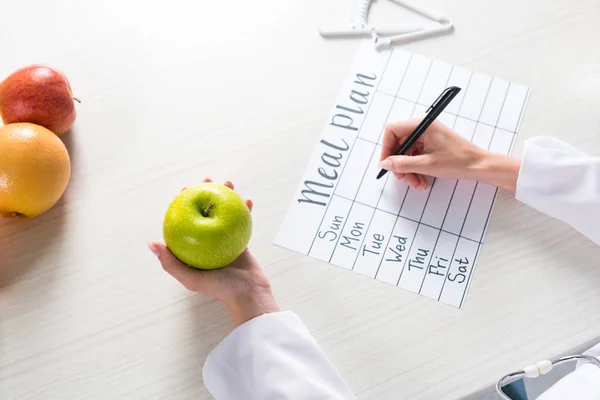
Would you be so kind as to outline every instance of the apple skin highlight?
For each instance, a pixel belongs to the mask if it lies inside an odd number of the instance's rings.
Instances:
[[[180,261],[193,268],[208,270],[220,268],[228,265],[237,259],[247,247],[252,234],[252,217],[244,199],[228,187],[213,183],[203,183],[183,190],[172,202],[165,213],[163,225],[163,236],[167,247]]]

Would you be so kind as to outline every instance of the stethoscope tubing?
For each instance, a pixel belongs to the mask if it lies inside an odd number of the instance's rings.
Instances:
[[[508,400],[513,400],[502,392],[502,387],[506,385],[516,381],[522,378],[527,377],[526,370],[520,370],[506,375],[499,380],[496,385],[496,390],[499,396],[503,399]],[[555,360],[551,362],[551,366],[553,367],[570,361],[577,360],[593,364],[600,368],[600,361],[596,358],[591,356],[581,355],[575,355],[573,356],[568,356],[561,358]],[[529,378],[535,378],[534,376]]]

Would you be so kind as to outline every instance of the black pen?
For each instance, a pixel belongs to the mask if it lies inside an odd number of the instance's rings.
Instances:
[[[426,116],[423,120],[400,146],[393,155],[404,155],[414,143],[427,129],[443,111],[454,98],[460,92],[461,88],[454,86],[446,88],[429,108],[426,112]],[[377,179],[379,179],[385,175],[389,171],[383,169],[377,174]]]

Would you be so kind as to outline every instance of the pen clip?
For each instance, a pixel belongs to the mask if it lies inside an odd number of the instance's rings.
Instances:
[[[462,90],[460,88],[455,86],[451,86],[451,87],[446,88],[438,97],[433,103],[427,110],[426,113],[428,113],[438,105],[447,95],[451,95],[454,91],[458,91]]]

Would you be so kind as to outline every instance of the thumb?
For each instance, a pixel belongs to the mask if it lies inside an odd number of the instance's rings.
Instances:
[[[178,260],[164,244],[157,242],[151,242],[148,246],[154,255],[156,255],[164,270],[181,283],[187,290],[198,291],[198,283],[202,281],[202,271],[192,269]]]
[[[426,174],[426,169],[430,162],[431,161],[429,155],[403,156],[391,156],[385,159],[380,162],[380,168],[390,171],[403,174],[410,173]]]

